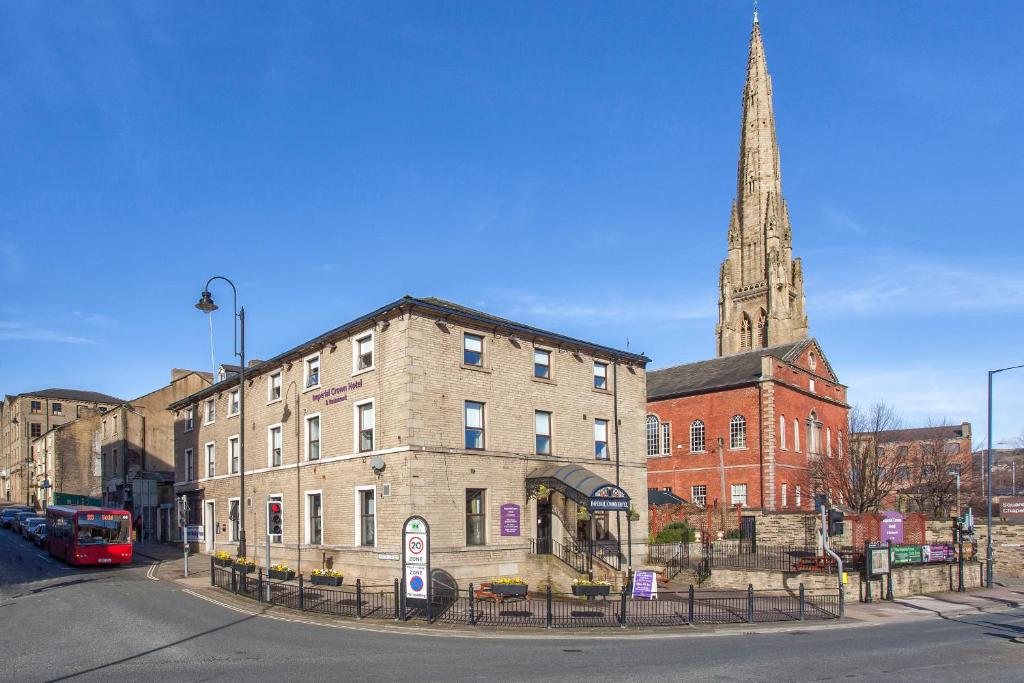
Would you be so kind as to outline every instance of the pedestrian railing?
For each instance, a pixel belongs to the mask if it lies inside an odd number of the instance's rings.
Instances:
[[[505,597],[477,591],[472,583],[467,589],[437,590],[429,607],[412,607],[406,604],[398,578],[390,584],[367,585],[357,580],[354,585],[333,587],[310,585],[301,575],[297,580],[281,581],[267,579],[261,567],[251,574],[244,574],[231,567],[218,567],[211,562],[211,585],[254,600],[299,610],[345,617],[427,621],[470,626],[558,628],[645,627],[839,619],[842,599],[837,590],[806,591],[801,583],[797,591],[732,591],[696,590],[692,585],[685,591],[659,592],[656,599],[635,598],[625,591],[589,598],[551,591],[550,587],[519,597]]]

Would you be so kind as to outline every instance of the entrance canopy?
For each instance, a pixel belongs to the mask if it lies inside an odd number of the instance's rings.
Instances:
[[[528,473],[526,480],[528,494],[534,494],[539,486],[543,485],[562,494],[593,511],[629,511],[630,498],[622,488],[579,465],[553,464],[539,467]]]

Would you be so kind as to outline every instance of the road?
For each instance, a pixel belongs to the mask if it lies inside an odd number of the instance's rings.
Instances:
[[[53,561],[7,530],[0,532],[0,681],[180,681],[447,680],[643,681],[660,680],[831,680],[835,679],[1020,681],[1024,676],[1024,636],[1024,610],[973,615],[956,619],[925,618],[882,625],[751,634],[736,630],[725,635],[665,636],[673,632],[655,631],[658,637],[569,638],[545,632],[529,638],[475,638],[386,632],[283,621],[229,609],[188,593],[175,581],[147,579],[149,560],[125,568],[72,569]]]

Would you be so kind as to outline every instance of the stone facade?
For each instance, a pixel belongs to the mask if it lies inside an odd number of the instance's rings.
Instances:
[[[736,197],[731,210],[728,235],[728,255],[720,270],[719,321],[716,331],[718,356],[754,349],[798,341],[808,336],[801,261],[792,254],[792,233],[786,201],[782,196],[780,161],[773,110],[772,81],[767,69],[764,47],[759,26],[755,20],[751,38],[743,105]]]
[[[91,408],[84,408],[76,419],[57,426],[32,442],[33,460],[45,473],[44,478],[52,482],[52,487],[41,494],[39,499],[45,500],[45,504],[53,504],[55,492],[82,495],[94,498],[101,498],[102,485],[98,446],[95,435],[103,414]]]
[[[271,561],[305,569],[328,565],[368,580],[390,580],[399,574],[400,528],[407,516],[421,513],[430,523],[433,564],[465,582],[518,573],[541,580],[552,575],[549,563],[529,554],[538,526],[538,500],[527,496],[526,474],[551,462],[580,464],[628,492],[640,519],[632,524],[637,559],[646,540],[647,516],[643,421],[645,397],[645,358],[536,330],[443,302],[406,298],[251,369],[246,375],[245,478],[244,509],[247,553],[265,557],[267,495],[279,496],[285,508],[283,537],[271,541]],[[239,380],[235,376],[174,405],[177,491],[191,501],[191,522],[206,526],[205,550],[236,551],[238,531],[228,512],[231,499],[239,499],[239,477],[231,462],[229,441],[241,434],[238,415],[229,415],[228,402]],[[579,533],[628,539],[627,514],[578,525],[575,503],[554,492],[545,522],[555,543],[571,540]],[[470,544],[466,499],[475,490],[483,492],[483,545]],[[466,401],[483,404],[482,449],[466,448]],[[537,410],[551,414],[551,455],[537,455],[535,428]],[[508,503],[521,506],[519,536],[501,536],[500,508]],[[483,357],[478,366],[464,363],[465,334],[482,338]],[[608,459],[595,458],[595,420],[608,421]],[[534,377],[535,349],[550,352],[550,379]],[[363,435],[359,424],[360,406],[373,405],[372,435]],[[373,351],[370,368],[360,370],[358,340],[367,340]],[[607,364],[607,386],[595,389],[595,363]],[[319,420],[319,445],[315,450],[310,442],[310,420]],[[316,539],[315,502],[319,494],[321,537]],[[319,367],[318,381],[308,388],[311,362]],[[280,465],[270,444],[280,443]],[[207,420],[210,400],[213,404],[213,421]],[[366,514],[372,496],[373,517]]]
[[[0,494],[6,500],[36,505],[41,503],[39,486],[44,478],[44,464],[33,461],[33,441],[54,428],[69,422],[91,410],[105,410],[122,403],[121,399],[94,392],[69,389],[47,389],[38,391],[6,396],[0,409]]]

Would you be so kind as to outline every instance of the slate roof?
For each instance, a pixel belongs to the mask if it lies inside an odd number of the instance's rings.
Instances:
[[[27,396],[54,399],[67,399],[73,401],[89,402],[113,404],[121,404],[127,402],[122,399],[108,395],[96,392],[70,389],[52,388],[29,392],[24,392],[19,396]]]
[[[648,401],[747,385],[756,383],[761,376],[761,358],[767,354],[786,362],[793,362],[809,345],[817,343],[812,337],[800,341],[667,368],[647,372],[647,397]]]
[[[679,505],[687,503],[684,499],[671,492],[653,488],[648,488],[648,505]]]
[[[912,428],[881,431],[870,436],[875,436],[880,443],[891,443],[917,441],[925,441],[939,439],[948,440],[964,438],[963,425],[943,425],[932,427]]]

